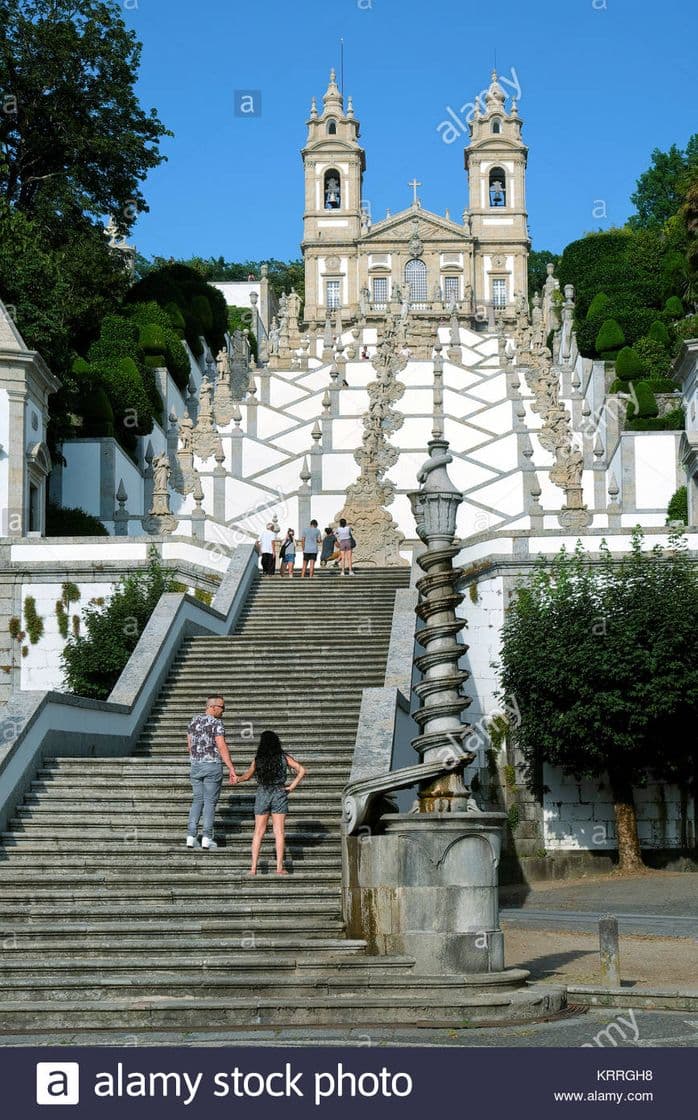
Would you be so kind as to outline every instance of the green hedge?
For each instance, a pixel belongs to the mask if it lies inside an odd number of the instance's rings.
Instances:
[[[46,537],[73,536],[106,536],[110,534],[99,519],[79,508],[71,507],[58,507],[52,503],[48,503],[46,514]]]
[[[666,324],[660,320],[655,320],[652,325],[648,334],[649,338],[659,343],[668,350],[671,344],[671,339]]]
[[[625,338],[622,330],[617,321],[613,319],[607,319],[603,323],[598,332],[595,342],[595,348],[598,354],[602,356],[613,355],[614,358],[619,350],[624,346]]]
[[[608,317],[608,310],[611,305],[611,300],[605,292],[601,291],[595,295],[590,304],[586,314],[586,319],[595,319],[598,317],[604,318]]]
[[[644,419],[657,417],[658,413],[658,406],[654,394],[646,381],[638,381],[634,383],[635,392],[637,399],[637,409],[632,401],[628,403],[627,410],[627,416],[629,420],[639,418]]]
[[[624,381],[628,381],[639,378],[644,371],[642,363],[639,356],[633,348],[626,346],[619,351],[616,360],[616,374],[618,378]]]
[[[670,500],[667,510],[667,523],[674,521],[681,521],[684,525],[688,525],[688,495],[687,486],[684,485],[678,488]]]
[[[674,319],[681,319],[684,315],[684,307],[680,298],[676,295],[672,295],[665,301],[664,310]]]
[[[646,380],[661,379],[665,378],[671,364],[671,360],[664,346],[654,338],[642,338],[635,345],[635,350],[641,361],[642,369]]]

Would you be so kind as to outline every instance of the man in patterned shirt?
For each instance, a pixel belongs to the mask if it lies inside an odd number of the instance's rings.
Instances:
[[[221,718],[225,708],[223,696],[211,695],[207,699],[207,706],[204,714],[193,717],[188,728],[188,749],[191,761],[191,778],[193,797],[189,818],[186,843],[188,848],[198,847],[197,835],[199,820],[203,811],[202,839],[201,846],[205,849],[215,849],[217,845],[213,838],[213,828],[215,811],[222,787],[224,765],[229,770],[230,784],[236,784],[238,779],[225,739],[225,730]]]

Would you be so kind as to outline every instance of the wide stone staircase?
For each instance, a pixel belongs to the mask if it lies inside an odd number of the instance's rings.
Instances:
[[[493,1017],[512,1003],[507,994],[475,996],[454,977],[417,977],[409,959],[368,956],[364,942],[345,938],[341,910],[341,793],[350,769],[363,687],[383,684],[395,593],[409,578],[403,570],[377,570],[350,577],[320,571],[313,580],[258,578],[235,633],[228,637],[191,637],[179,651],[133,755],[125,758],[47,758],[0,846],[0,1034],[37,1043],[156,1038],[279,1026],[339,1026],[439,1022],[455,1026],[472,1019],[478,1004]],[[239,773],[250,761],[263,728],[277,729],[286,748],[308,768],[307,778],[292,796],[287,825],[287,878],[275,875],[271,829],[265,839],[258,877],[247,878],[255,783],[223,788],[216,821],[217,851],[184,847],[190,792],[185,733],[191,715],[202,710],[211,690],[225,695],[227,737]]]

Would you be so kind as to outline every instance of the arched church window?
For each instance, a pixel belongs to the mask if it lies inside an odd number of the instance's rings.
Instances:
[[[335,119],[330,118],[327,123],[327,131],[326,129],[328,135],[336,135],[337,131],[337,123]]]
[[[410,301],[413,303],[422,303],[426,302],[428,298],[427,291],[427,267],[423,261],[415,258],[407,262],[404,275],[405,283],[409,285]]]
[[[491,129],[492,134],[501,134],[501,120],[498,118],[494,118],[492,122]]]
[[[341,205],[341,180],[339,172],[333,169],[329,169],[325,174],[324,179],[324,209],[339,209]]]
[[[502,207],[506,206],[506,173],[502,168],[496,167],[490,171],[489,180],[489,201],[490,207]]]

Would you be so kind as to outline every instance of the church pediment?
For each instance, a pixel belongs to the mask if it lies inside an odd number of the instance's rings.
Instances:
[[[362,238],[363,243],[387,240],[408,242],[416,234],[420,240],[426,243],[437,241],[455,241],[462,242],[470,239],[463,225],[457,223],[448,218],[425,210],[420,207],[411,207],[372,225],[370,229]]]

